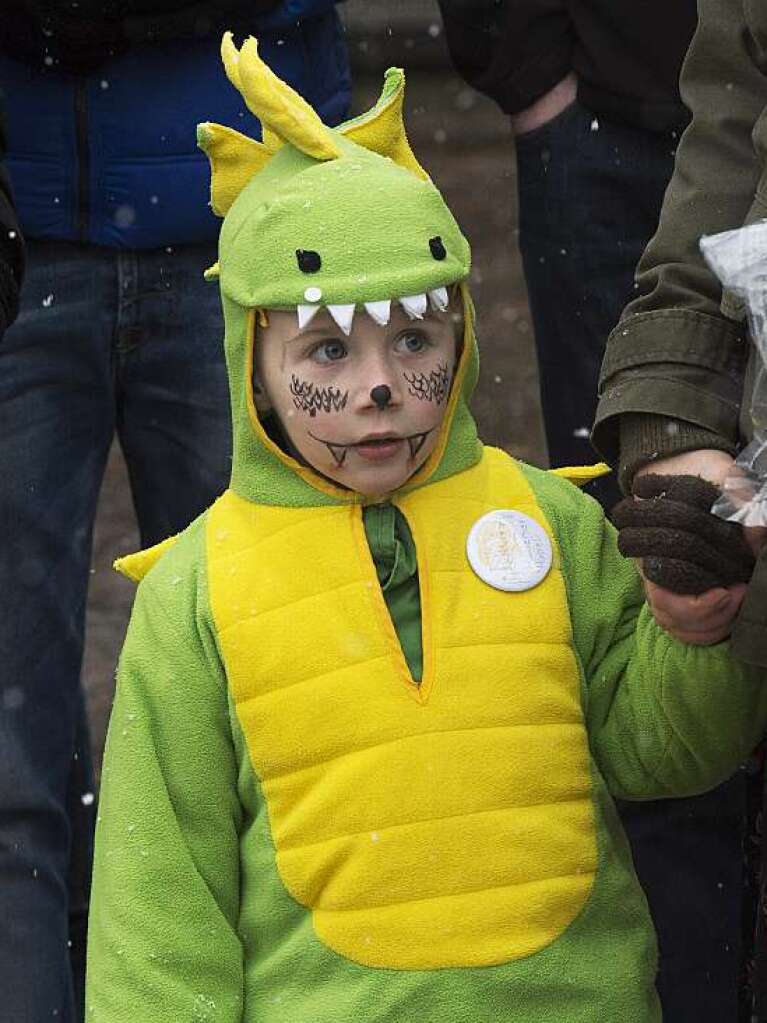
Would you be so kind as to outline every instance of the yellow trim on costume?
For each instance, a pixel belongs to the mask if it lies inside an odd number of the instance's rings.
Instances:
[[[380,588],[358,507],[289,508],[255,505],[228,491],[211,510],[205,526],[210,608],[232,699],[266,807],[279,875],[292,898],[308,909],[317,938],[337,954],[366,967],[408,970],[493,966],[533,954],[556,941],[588,903],[598,863],[589,753],[565,587],[556,539],[522,472],[509,456],[489,448],[475,467],[395,499],[408,522],[418,554],[424,659],[422,691],[412,681]],[[512,508],[538,521],[554,545],[553,567],[541,584],[519,594],[498,591],[473,574],[465,553],[466,535],[480,516],[498,508]]]
[[[367,587],[373,612],[386,642],[393,671],[403,684],[408,695],[420,704],[426,703],[431,686],[431,676],[425,672],[420,686],[413,680],[380,586],[375,567],[367,541],[361,508],[355,508],[352,523],[353,532],[359,561],[364,567],[370,585]]]

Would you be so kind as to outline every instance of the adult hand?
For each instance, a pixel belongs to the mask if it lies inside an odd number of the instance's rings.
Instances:
[[[575,101],[577,92],[577,78],[572,71],[551,89],[537,100],[533,104],[517,114],[511,116],[512,129],[515,135],[520,135],[542,126],[554,118]]]
[[[614,513],[619,530],[619,546],[625,555],[638,557],[649,608],[661,628],[682,642],[694,645],[710,645],[723,641],[729,635],[746,591],[745,581],[750,575],[754,556],[764,541],[764,529],[761,536],[711,515],[709,509],[725,480],[737,470],[733,458],[720,450],[701,450],[668,457],[648,464],[637,473],[632,486],[635,496],[621,503]]]
[[[726,478],[737,471],[734,458],[724,451],[713,449],[701,449],[671,456],[647,463],[636,472],[634,480],[648,474],[670,476],[676,475],[699,476],[721,488]]]
[[[634,486],[640,477],[648,474],[673,476],[677,475],[698,476],[712,483],[722,490],[726,481],[741,473],[733,457],[725,452],[717,449],[700,449],[671,456],[648,463],[639,469],[634,476]],[[744,536],[756,558],[767,541],[767,527],[744,527]]]
[[[712,588],[699,595],[679,595],[644,578],[644,586],[648,605],[657,623],[668,633],[681,642],[692,645],[712,645],[723,641],[729,636],[748,587],[742,583],[727,587]]]

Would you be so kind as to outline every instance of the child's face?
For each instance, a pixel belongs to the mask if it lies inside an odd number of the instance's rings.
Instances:
[[[304,329],[298,330],[296,312],[268,310],[269,327],[259,329],[256,351],[257,378],[295,448],[310,465],[326,477],[369,498],[379,498],[399,488],[423,464],[436,445],[446,408],[456,361],[456,342],[452,311],[427,311],[422,320],[412,320],[398,304],[392,301],[390,322],[384,327],[374,322],[364,310],[357,310],[348,338],[323,308]]]

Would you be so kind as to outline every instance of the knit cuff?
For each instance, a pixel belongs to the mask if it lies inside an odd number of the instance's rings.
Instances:
[[[652,461],[689,451],[704,449],[722,450],[734,456],[736,449],[733,443],[716,433],[685,421],[647,413],[624,413],[620,418],[620,453],[617,478],[624,493],[630,493],[633,477],[641,467]]]

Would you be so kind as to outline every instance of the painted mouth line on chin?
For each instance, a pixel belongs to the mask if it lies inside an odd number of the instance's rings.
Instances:
[[[366,444],[376,444],[375,440],[345,443],[335,443],[314,435],[311,431],[307,431],[313,439],[325,445],[339,468],[344,465],[348,451],[353,448]],[[401,438],[384,438],[378,443],[382,444],[396,440],[405,440],[408,444],[411,460],[415,459],[422,448],[428,436],[434,428]]]

